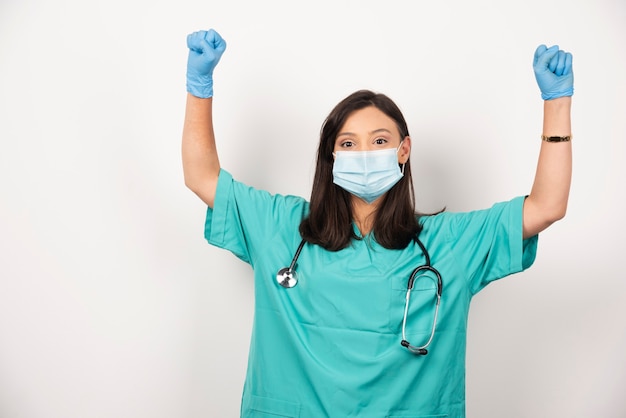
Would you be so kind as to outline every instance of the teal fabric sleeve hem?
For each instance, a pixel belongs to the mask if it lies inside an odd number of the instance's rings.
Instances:
[[[537,249],[538,243],[538,235],[536,235],[522,240],[522,270],[529,268],[534,262],[536,258]],[[522,232],[523,237],[523,207],[526,196],[518,198],[522,200],[521,209],[521,213],[520,217],[522,220],[521,224]]]
[[[520,196],[512,200],[512,206],[509,215],[509,224],[512,231],[509,235],[511,252],[511,273],[516,273],[525,270],[531,266],[535,261],[538,242],[538,235],[523,240],[523,207],[526,196]]]
[[[205,224],[205,230],[204,235],[206,240],[211,244],[222,248],[225,244],[226,227],[227,221],[228,205],[230,201],[229,196],[232,192],[233,183],[233,179],[231,174],[221,168],[219,175],[213,208],[209,207],[207,209]]]

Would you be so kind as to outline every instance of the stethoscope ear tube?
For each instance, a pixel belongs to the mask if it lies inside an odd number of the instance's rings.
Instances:
[[[431,266],[429,255],[424,246],[416,236],[415,241],[419,246],[423,253],[425,258],[425,264],[414,269],[408,280],[406,298],[402,326],[402,338],[401,345],[405,347],[411,352],[418,355],[426,355],[428,352],[427,348],[431,343],[434,337],[441,298],[443,285],[441,276],[438,270]],[[406,338],[406,325],[411,292],[413,288],[415,280],[418,274],[426,271],[431,272],[437,278],[437,288],[435,312],[430,335],[426,343],[419,347],[411,345]]]

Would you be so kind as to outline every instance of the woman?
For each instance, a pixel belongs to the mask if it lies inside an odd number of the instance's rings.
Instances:
[[[323,417],[465,417],[465,352],[468,311],[472,296],[492,281],[528,268],[534,261],[538,234],[565,215],[571,178],[570,108],[573,91],[572,56],[554,47],[539,46],[535,52],[534,70],[544,101],[543,138],[534,185],[529,195],[498,203],[486,210],[418,216],[415,212],[410,165],[411,140],[401,111],[388,97],[368,91],[358,91],[338,103],[322,126],[315,177],[310,202],[295,196],[273,195],[241,184],[220,167],[214,139],[212,116],[212,73],[227,45],[215,30],[196,32],[188,36],[187,103],[182,146],[185,184],[208,205],[205,234],[210,243],[230,251],[253,267],[255,280],[255,317],[240,416]]]

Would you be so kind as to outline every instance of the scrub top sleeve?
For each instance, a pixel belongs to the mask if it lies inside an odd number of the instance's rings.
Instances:
[[[234,180],[230,173],[222,169],[219,176],[213,208],[207,208],[205,227],[205,237],[210,244],[228,250],[242,260],[253,265],[255,256],[266,244],[284,228],[288,228],[296,234],[301,220],[308,207],[307,203],[304,199],[294,196],[273,195],[268,192],[250,187]]]
[[[228,220],[228,214],[230,211],[228,207],[231,204],[229,196],[232,196],[233,179],[230,173],[222,169],[219,174],[213,208],[207,207],[204,236],[207,241],[211,244],[221,248],[225,247],[227,240],[227,236],[241,234],[241,231],[231,231],[230,223]],[[236,248],[234,246],[230,250],[246,262],[246,252],[244,247]]]
[[[524,270],[530,267],[535,260],[538,236],[523,240],[523,206],[525,197],[521,196],[506,202],[497,203],[488,209],[466,213],[458,216],[450,224],[454,253],[461,267],[466,269],[466,275],[471,293],[475,294],[493,281]]]

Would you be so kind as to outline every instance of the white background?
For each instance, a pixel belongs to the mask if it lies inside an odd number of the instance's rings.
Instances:
[[[626,417],[626,285],[625,278],[626,80],[626,4],[623,0],[427,1],[160,1],[0,0],[0,418],[188,418],[238,416],[253,308],[250,268],[228,253],[210,246],[203,240],[204,205],[183,186],[180,145],[185,100],[186,34],[214,26],[229,43],[215,74],[215,121],[222,165],[241,181],[274,192],[309,196],[319,129],[325,116],[338,101],[356,89],[368,88],[386,93],[398,103],[409,122],[419,210],[427,211],[446,206],[451,211],[478,209],[530,192],[540,141],[543,108],[530,63],[537,44],[556,44],[574,54],[575,89],[573,119],[575,169],[568,216],[541,235],[536,263],[530,270],[491,285],[474,299],[470,317],[467,363],[467,409],[469,417]]]

